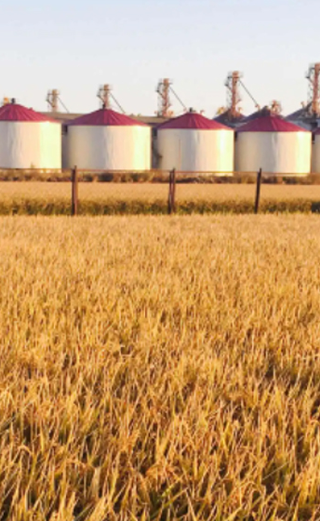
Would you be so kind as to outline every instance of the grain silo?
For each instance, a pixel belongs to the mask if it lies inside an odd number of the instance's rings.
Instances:
[[[0,107],[0,168],[8,168],[27,169],[31,168],[46,169],[61,169],[61,125],[45,116],[13,102]]]
[[[160,158],[160,168],[163,170],[170,170],[174,168],[179,171],[200,172],[212,172],[231,173],[234,169],[234,131],[216,121],[208,119],[203,116],[191,111],[182,116],[172,119],[163,124],[158,127],[158,151]]]
[[[314,131],[313,136],[312,157],[312,172],[315,173],[320,173],[320,128],[319,128]]]
[[[251,120],[238,128],[237,132],[235,154],[235,160],[236,170],[242,172],[257,172],[260,168],[267,173],[292,174],[306,174],[310,172],[311,164],[311,132],[310,132],[287,121],[280,116],[275,114],[268,109],[264,109],[259,116]]]
[[[103,108],[92,113],[80,117],[68,123],[67,132],[67,165],[70,169],[75,165],[82,169],[113,170],[127,170],[134,171],[151,169],[151,131],[150,127],[127,116],[118,113],[110,109]]]

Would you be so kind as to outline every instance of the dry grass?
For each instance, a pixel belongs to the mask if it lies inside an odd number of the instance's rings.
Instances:
[[[131,183],[79,183],[80,213],[92,215],[103,214],[130,214],[149,213],[158,214],[167,212],[168,184]],[[71,187],[70,183],[21,182],[1,182],[0,187],[0,214],[70,214],[70,207]],[[176,193],[177,201],[177,209],[179,213],[252,213],[255,194],[255,186],[248,184],[244,185],[232,184],[178,184]],[[320,212],[320,186],[286,185],[271,185],[263,184],[261,191],[261,212]]]
[[[320,221],[316,216],[204,217],[168,217],[53,218],[1,218],[0,223],[0,328],[1,350],[0,373],[0,519],[14,521],[131,520],[250,521],[317,521],[320,517],[320,268]]]

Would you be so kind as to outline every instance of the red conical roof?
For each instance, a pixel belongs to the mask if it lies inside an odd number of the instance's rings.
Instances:
[[[32,109],[27,108],[21,105],[13,103],[10,103],[5,105],[0,108],[0,121],[25,122],[47,122],[45,121],[57,122],[52,119],[37,112]]]
[[[69,122],[68,125],[85,126],[148,126],[143,123],[135,120],[125,115],[116,112],[110,109],[105,109],[103,108],[88,114],[79,117]]]
[[[249,121],[238,127],[237,132],[307,132],[307,130],[300,127],[286,120],[282,117],[265,108],[248,117]]]
[[[199,114],[191,111],[180,116],[172,119],[158,126],[158,130],[167,129],[188,129],[211,130],[228,130],[232,131],[234,130],[214,120],[211,120]]]

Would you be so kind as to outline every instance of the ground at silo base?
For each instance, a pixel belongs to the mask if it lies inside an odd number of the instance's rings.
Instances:
[[[142,519],[266,521],[272,519],[285,521],[319,519],[319,469],[320,341],[319,328],[320,300],[320,228],[318,216],[295,215],[195,216],[119,216],[71,219],[63,217],[0,217],[0,333],[1,351],[0,374],[0,511],[3,520],[26,521],[32,519],[105,521]]]

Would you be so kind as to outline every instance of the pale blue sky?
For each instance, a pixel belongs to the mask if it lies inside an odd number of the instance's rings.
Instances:
[[[295,110],[307,96],[308,85],[304,77],[310,63],[320,60],[320,0],[76,0],[0,0],[1,11],[0,26],[0,59],[1,69],[0,96],[16,97],[18,101],[39,110],[46,110],[45,96],[48,88],[59,88],[62,99],[70,111],[85,112],[99,107],[96,92],[101,83],[112,83],[115,95],[128,113],[154,114],[157,108],[156,84],[159,78],[168,77],[173,80],[175,89],[187,106],[205,110],[205,116],[212,117],[218,107],[225,104],[226,92],[224,80],[230,70],[241,70],[244,75],[244,83],[262,105],[276,98],[282,102],[285,113]],[[249,113],[255,108],[247,95],[243,94],[243,111]],[[181,109],[175,104],[177,112]]]

